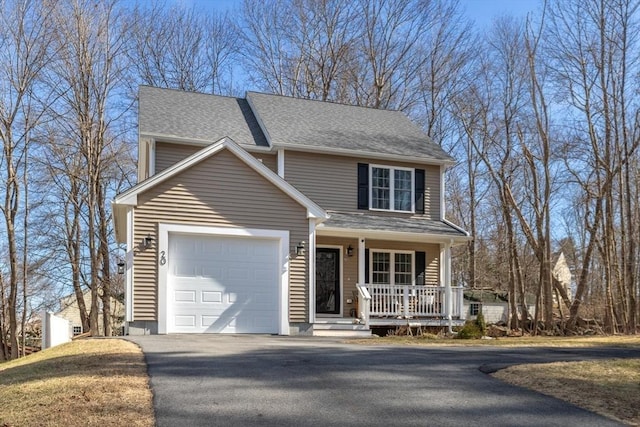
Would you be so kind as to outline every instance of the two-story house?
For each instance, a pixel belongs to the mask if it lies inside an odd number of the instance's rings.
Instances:
[[[235,333],[324,334],[344,331],[369,333],[369,327],[418,322],[425,325],[451,326],[460,322],[462,314],[462,289],[451,285],[451,246],[470,240],[467,232],[445,220],[444,173],[455,161],[401,112],[382,110],[250,92],[243,99],[145,87],[139,92],[139,143],[138,184],[115,198],[113,208],[117,241],[126,245],[126,319],[129,333]]]

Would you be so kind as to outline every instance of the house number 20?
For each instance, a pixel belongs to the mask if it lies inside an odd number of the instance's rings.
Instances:
[[[160,259],[159,261],[160,265],[165,265],[166,263],[166,253],[165,251],[161,251],[160,254]]]

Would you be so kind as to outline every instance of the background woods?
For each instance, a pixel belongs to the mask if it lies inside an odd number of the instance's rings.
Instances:
[[[440,0],[245,0],[229,13],[184,7],[178,3],[80,0],[0,0],[0,210],[2,217],[0,248],[0,359],[18,357],[37,310],[54,306],[62,295],[76,294],[85,331],[112,334],[112,318],[105,316],[100,326],[98,313],[122,296],[122,280],[115,267],[124,252],[114,244],[109,200],[135,182],[136,127],[135,100],[138,84],[238,96],[249,90],[404,111],[460,162],[447,173],[448,216],[471,232],[476,240],[456,250],[455,280],[469,287],[498,289],[509,292],[509,328],[560,333],[576,332],[588,321],[608,333],[636,333],[638,320],[640,208],[639,197],[640,85],[638,0],[570,0],[541,2],[538,10],[525,18],[499,17],[481,33],[465,15],[462,3]],[[575,278],[569,293],[553,278],[552,270],[562,252]],[[526,309],[531,298],[538,308],[534,313]],[[90,297],[86,305],[82,294],[89,289]]]

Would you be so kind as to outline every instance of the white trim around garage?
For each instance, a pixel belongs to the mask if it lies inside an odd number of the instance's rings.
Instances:
[[[133,299],[134,256],[134,208],[129,206],[126,213],[127,223],[126,249],[125,262],[125,311],[125,321],[130,322],[134,320]]]
[[[168,332],[169,313],[170,309],[168,297],[168,274],[169,234],[173,233],[233,237],[252,237],[278,240],[280,248],[278,262],[280,267],[279,300],[279,335],[289,335],[289,308],[288,304],[289,292],[289,231],[281,230],[251,229],[178,224],[166,224],[160,223],[158,233],[158,334],[164,334]]]

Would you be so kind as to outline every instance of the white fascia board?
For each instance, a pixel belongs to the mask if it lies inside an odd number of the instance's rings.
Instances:
[[[145,172],[148,166],[147,161],[148,156],[147,154],[148,144],[146,139],[143,139],[139,134],[138,139],[138,160],[137,169],[136,174],[137,172],[137,177],[138,183],[146,179]]]
[[[128,206],[126,205],[118,204],[113,201],[111,202],[112,214],[112,219],[114,227],[116,239],[116,243],[122,244],[126,243],[127,239],[127,218]]]
[[[361,238],[387,240],[394,240],[419,243],[456,243],[460,244],[468,241],[472,238],[468,236],[454,236],[442,234],[426,233],[416,233],[392,231],[364,229],[349,229],[320,226],[317,229],[317,234],[321,236],[334,236],[354,238]]]
[[[430,158],[423,158],[412,156],[407,156],[373,152],[358,150],[330,147],[323,147],[284,143],[270,143],[274,149],[285,149],[295,151],[324,154],[374,159],[385,161],[392,161],[430,165],[450,167],[458,163],[454,160],[441,160]]]

